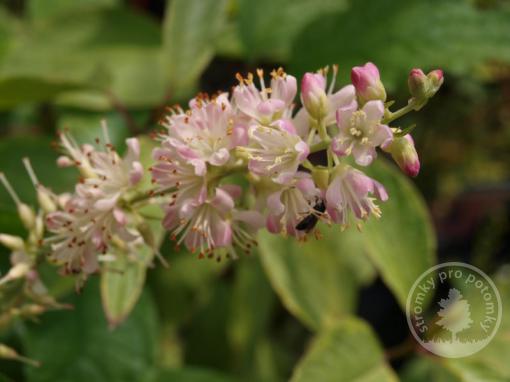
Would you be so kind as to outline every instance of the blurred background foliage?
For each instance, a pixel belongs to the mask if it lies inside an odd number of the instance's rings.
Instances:
[[[82,143],[98,136],[101,118],[108,120],[112,141],[120,147],[126,137],[154,131],[166,105],[183,102],[198,91],[227,90],[235,84],[234,73],[283,66],[295,76],[337,62],[345,83],[351,67],[371,60],[378,65],[390,95],[402,103],[407,100],[406,75],[412,67],[445,69],[446,84],[422,113],[410,117],[419,123],[414,133],[424,170],[412,183],[382,160],[371,174],[387,186],[392,198],[383,208],[384,220],[367,223],[362,234],[352,230],[340,234],[323,227],[324,239],[301,245],[275,236],[261,235],[259,254],[231,263],[200,262],[188,254],[177,252],[164,240],[162,250],[171,268],[131,269],[127,279],[94,277],[79,296],[73,292],[73,282],[59,277],[50,266],[42,272],[54,295],[74,305],[74,310],[48,312],[35,322],[17,321],[7,328],[0,325],[0,341],[43,363],[39,368],[0,360],[0,381],[181,381],[185,382],[266,381],[445,381],[510,381],[510,313],[507,309],[500,334],[486,350],[464,360],[441,360],[422,354],[411,344],[403,310],[408,289],[419,274],[437,261],[455,259],[470,262],[494,276],[504,300],[510,295],[509,244],[510,154],[510,5],[504,0],[171,0],[0,0],[0,165],[25,201],[34,203],[34,191],[22,168],[21,157],[29,156],[41,180],[59,192],[70,188],[77,177],[72,171],[56,170],[51,143],[58,129],[69,128]],[[0,231],[14,234],[22,232],[8,194],[0,190]],[[102,304],[113,323],[123,320],[140,296],[130,316],[113,330],[108,327]],[[8,270],[8,255],[1,252],[0,271]]]

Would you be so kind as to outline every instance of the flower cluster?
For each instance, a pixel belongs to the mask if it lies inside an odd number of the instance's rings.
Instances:
[[[373,163],[380,149],[392,156],[401,169],[412,177],[418,175],[420,164],[409,128],[393,127],[393,121],[411,111],[421,109],[438,90],[443,81],[442,71],[437,70],[425,75],[419,68],[411,71],[408,81],[411,97],[406,106],[392,113],[389,108],[394,102],[386,102],[387,93],[381,81],[378,68],[371,63],[351,69],[351,83],[338,89],[336,85],[337,67],[304,74],[298,92],[298,80],[281,69],[273,71],[268,82],[262,70],[246,76],[237,75],[238,83],[231,92],[212,95],[200,94],[190,101],[187,108],[173,107],[161,122],[163,129],[157,136],[158,145],[152,152],[153,162],[149,168],[153,185],[147,190],[141,186],[144,169],[140,161],[140,145],[136,138],[128,138],[126,154],[122,158],[110,143],[106,126],[103,141],[97,140],[96,145],[80,145],[66,132],[60,134],[60,146],[64,153],[57,161],[59,166],[76,166],[82,176],[71,194],[56,195],[38,183],[29,165],[29,171],[36,187],[40,208],[36,220],[45,224],[25,224],[30,232],[38,230],[36,243],[49,253],[49,259],[63,266],[64,272],[85,276],[98,270],[100,260],[107,261],[111,247],[131,248],[142,242],[152,247],[140,209],[149,204],[160,205],[163,211],[162,224],[172,239],[200,257],[236,257],[241,252],[249,253],[256,242],[256,231],[265,226],[269,232],[305,240],[320,220],[344,228],[353,223],[358,226],[371,216],[381,217],[380,203],[389,199],[383,184],[365,174],[364,169]],[[22,239],[2,235],[0,239],[4,244],[19,250],[26,248]],[[33,220],[25,205],[14,197],[23,220]],[[2,174],[1,181],[14,193]]]

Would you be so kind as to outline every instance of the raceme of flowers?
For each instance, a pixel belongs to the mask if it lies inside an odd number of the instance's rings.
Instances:
[[[21,219],[29,234],[24,238],[4,234],[0,236],[0,242],[11,249],[13,266],[0,285],[24,277],[32,283],[38,280],[36,266],[38,255],[44,254],[67,274],[77,274],[81,281],[115,258],[113,248],[120,247],[135,255],[140,245],[153,245],[140,210],[150,204],[160,206],[164,214],[161,224],[175,243],[202,258],[235,258],[241,253],[249,253],[256,244],[256,232],[265,227],[269,232],[304,240],[315,231],[318,220],[344,229],[353,223],[357,225],[372,217],[381,218],[380,204],[390,197],[381,183],[365,174],[365,168],[373,163],[380,149],[390,154],[404,172],[411,176],[418,175],[420,164],[409,129],[392,126],[394,120],[411,111],[419,111],[443,83],[442,71],[436,70],[426,75],[419,69],[412,70],[408,78],[411,97],[403,108],[392,112],[377,67],[371,63],[351,69],[351,84],[338,88],[336,82],[337,66],[305,74],[301,81],[279,69],[265,76],[261,69],[255,74],[237,75],[238,83],[230,93],[221,93],[211,96],[200,94],[190,101],[187,108],[173,107],[161,122],[163,129],[157,136],[157,146],[152,153],[153,164],[145,169],[140,162],[140,145],[137,138],[128,138],[125,156],[121,156],[109,141],[107,126],[103,125],[104,137],[91,144],[79,144],[66,130],[59,135],[61,156],[56,163],[62,167],[75,166],[81,177],[72,192],[58,195],[40,184],[28,160],[25,164],[38,195],[39,208],[35,210],[21,201],[5,176],[1,174],[0,179],[16,203]],[[153,184],[141,180],[150,174]]]

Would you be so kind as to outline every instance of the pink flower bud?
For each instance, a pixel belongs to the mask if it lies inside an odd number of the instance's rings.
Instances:
[[[432,71],[427,75],[427,76],[431,83],[432,91],[433,89],[434,95],[439,89],[444,81],[443,71],[441,69],[437,69]]]
[[[326,79],[322,74],[316,73],[306,73],[302,79],[301,90],[302,99],[304,106],[312,118],[317,119],[321,119],[327,116],[328,112],[328,99],[325,91],[326,85]]]
[[[368,62],[363,66],[354,67],[351,72],[351,80],[356,89],[358,97],[362,104],[371,100],[380,100],[384,102],[386,99],[386,91],[380,79],[379,69],[372,63]]]
[[[422,99],[426,98],[427,90],[429,85],[429,81],[427,77],[424,72],[420,69],[415,68],[410,71],[408,79],[408,84],[409,90],[412,96],[417,99]]]
[[[409,90],[411,94],[415,99],[420,100],[425,100],[432,97],[439,89],[442,84],[444,80],[442,70],[435,70],[426,75],[421,69],[416,68],[411,70],[408,79],[408,84]]]
[[[414,141],[409,133],[403,137],[396,137],[387,145],[383,149],[391,154],[393,158],[400,168],[408,175],[413,177],[417,176],[420,170],[420,163],[418,155],[414,145]]]

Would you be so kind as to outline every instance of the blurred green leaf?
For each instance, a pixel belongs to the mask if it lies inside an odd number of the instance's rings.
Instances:
[[[106,322],[103,317],[97,284],[90,280],[82,294],[72,299],[76,308],[72,311],[46,313],[39,324],[29,324],[22,337],[27,355],[42,362],[41,368],[26,368],[27,380],[31,382],[42,381],[76,382],[85,381],[108,381],[115,382],[140,381],[147,377],[156,360],[157,326],[156,313],[150,296],[143,295],[130,317],[114,331],[109,330]]]
[[[368,174],[383,184],[389,195],[389,201],[380,204],[382,215],[381,219],[369,219],[363,229],[363,234],[367,252],[379,270],[383,279],[396,296],[401,306],[405,308],[408,293],[416,279],[436,262],[436,240],[429,213],[424,201],[416,187],[399,171],[383,159],[379,159],[367,170]],[[401,265],[405,263],[405,268]]]
[[[228,329],[228,335],[234,349],[236,367],[249,375],[257,374],[259,370],[254,370],[254,360],[257,345],[268,329],[275,301],[275,297],[260,262],[259,257],[249,257],[240,259],[235,265],[236,274],[233,288],[233,292]]]
[[[66,14],[46,20],[38,20],[31,23],[26,22],[11,42],[3,60],[0,64],[0,92],[9,96],[0,98],[0,108],[6,108],[24,102],[51,100],[66,91],[74,91],[74,106],[78,105],[76,91],[80,89],[95,92],[94,105],[104,107],[120,101],[127,106],[143,107],[159,104],[164,96],[163,67],[161,51],[161,34],[158,24],[146,16],[123,8],[97,9],[93,8],[73,13],[71,17]],[[102,100],[98,98],[97,90],[104,94]]]
[[[303,243],[291,238],[286,238],[263,231],[259,234],[259,250],[262,263],[273,287],[287,309],[309,327],[316,330],[338,320],[354,309],[356,298],[357,286],[355,277],[346,264],[338,250],[343,236],[330,227],[322,227],[325,237],[319,240],[313,239]]]
[[[367,324],[360,320],[352,318],[341,322],[320,332],[311,344],[308,350],[294,371],[291,382],[307,382],[311,381],[332,382],[373,382],[398,381],[397,377],[385,361],[381,348],[371,329]]]
[[[103,270],[101,274],[101,294],[103,307],[110,326],[115,327],[120,323],[124,321],[136,304],[143,290],[145,282],[147,268],[151,263],[154,255],[152,249],[145,245],[141,245],[135,256],[131,256],[127,253],[118,248],[112,249],[110,253],[114,255],[116,259],[103,265]]]
[[[397,81],[405,83],[403,75],[413,67],[433,68],[438,67],[460,74],[470,74],[477,65],[489,60],[510,62],[510,7],[502,2],[499,9],[477,9],[473,2],[465,0],[392,0],[386,1],[370,0],[361,2],[353,2],[350,10],[321,17],[309,25],[295,40],[291,61],[291,68],[300,73],[316,69],[328,64],[338,63],[340,67],[341,79],[347,79],[351,67],[369,61],[375,62],[379,67],[386,85],[393,86]]]
[[[431,357],[419,357],[413,359],[404,366],[400,374],[400,378],[402,382],[427,382],[431,381],[438,382],[462,382],[462,379],[448,371],[441,363]]]
[[[255,1],[239,0],[239,33],[244,46],[244,53],[249,59],[260,58],[275,60],[287,60],[293,43],[300,31],[312,20],[320,19],[329,13],[345,9],[347,1],[341,0],[324,0],[320,1],[310,0],[261,0]]]
[[[174,0],[168,3],[163,29],[163,35],[165,58],[165,67],[167,71],[167,77],[169,81],[171,94],[174,99],[178,99],[184,95],[188,95],[193,91],[197,81],[202,72],[213,57],[215,41],[224,26],[224,20],[226,8],[226,0]]]
[[[154,379],[151,379],[147,382],[234,382],[234,379],[226,375],[213,370],[191,367],[180,369],[173,369],[161,370]]]
[[[119,3],[119,0],[75,0],[71,1],[65,0],[53,0],[49,1],[45,0],[29,0],[27,3],[27,11],[30,17],[34,19],[44,19],[66,14],[75,14],[81,11],[103,7],[111,7]]]

